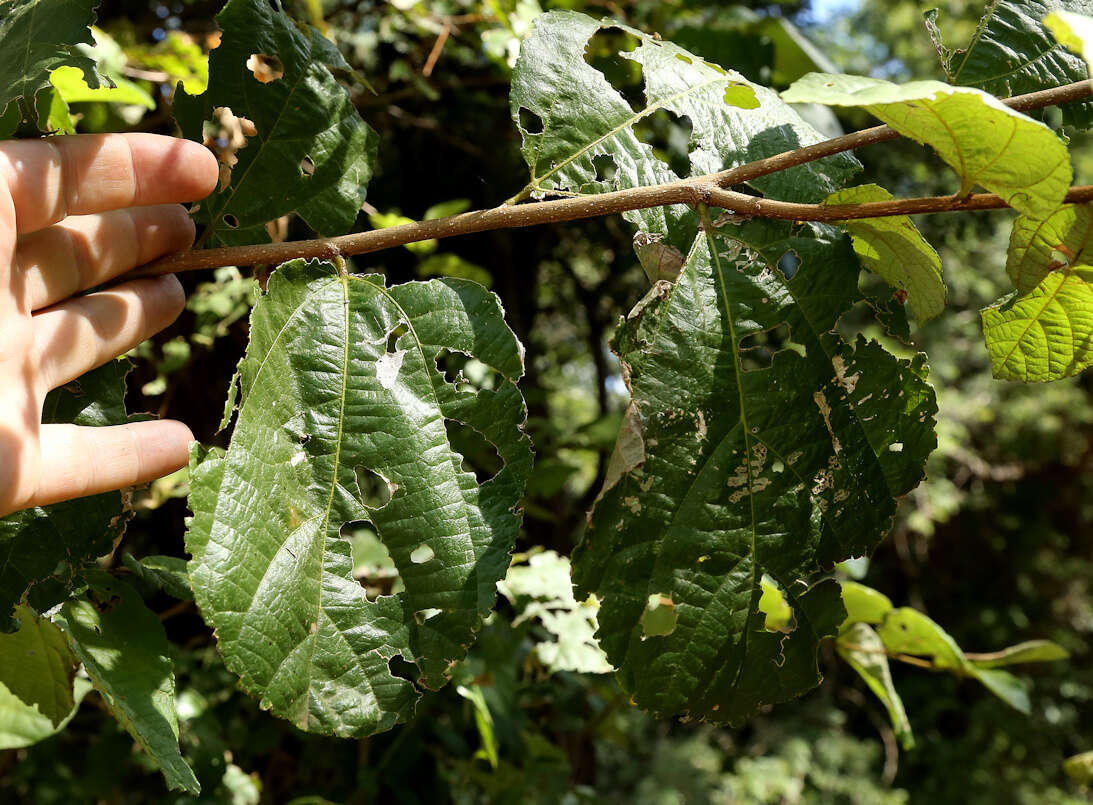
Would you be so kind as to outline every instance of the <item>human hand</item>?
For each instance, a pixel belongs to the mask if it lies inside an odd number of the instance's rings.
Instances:
[[[84,135],[0,143],[0,516],[23,509],[149,481],[184,466],[192,435],[186,424],[164,420],[97,428],[41,424],[42,405],[47,392],[116,357],[171,323],[184,308],[184,294],[175,276],[133,280],[93,294],[76,295],[162,255],[190,246],[195,227],[180,202],[204,198],[217,181],[217,161],[207,149],[189,141],[148,134],[123,135]]]

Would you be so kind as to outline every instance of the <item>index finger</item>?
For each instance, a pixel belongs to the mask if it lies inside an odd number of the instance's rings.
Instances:
[[[0,143],[0,180],[6,183],[14,203],[17,232],[23,233],[35,231],[58,222],[67,216],[102,212],[134,206],[199,200],[211,192],[217,180],[217,160],[205,146],[187,140],[152,134],[128,134],[79,135]]]

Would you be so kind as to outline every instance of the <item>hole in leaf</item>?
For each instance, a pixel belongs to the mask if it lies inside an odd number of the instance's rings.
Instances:
[[[500,373],[488,365],[465,353],[444,348],[438,353],[435,360],[438,371],[443,375],[446,382],[456,386],[460,392],[476,393],[480,390],[497,388],[501,383]]]
[[[415,620],[418,625],[422,625],[427,621],[442,613],[442,609],[432,608],[428,608],[419,610],[414,613]]]
[[[904,446],[902,442],[892,442],[888,448],[889,452],[898,453],[902,453]]]
[[[596,180],[602,182],[612,182],[617,172],[617,167],[614,158],[608,154],[602,154],[591,159],[596,172]]]
[[[759,369],[769,368],[772,364],[775,353],[787,348],[792,349],[802,355],[806,354],[804,346],[792,341],[791,330],[788,324],[784,322],[774,328],[769,330],[751,334],[739,340],[738,346],[743,371],[753,371]]]
[[[405,659],[401,655],[397,655],[388,660],[388,668],[391,675],[396,678],[405,680],[410,682],[416,684],[421,675],[419,669],[416,664]]]
[[[359,500],[366,507],[375,511],[383,508],[389,503],[394,492],[398,490],[398,485],[389,481],[381,475],[367,468],[358,465],[354,471]]]
[[[423,564],[428,562],[435,558],[435,552],[428,544],[422,544],[411,552],[410,557],[411,562],[415,564]]]
[[[311,157],[305,155],[305,157],[301,160],[300,167],[302,174],[307,177],[313,176],[315,172],[315,164]]]
[[[662,594],[653,594],[648,597],[647,604],[640,620],[643,631],[643,639],[670,635],[675,631],[678,617],[673,599],[670,595]]]
[[[222,219],[224,224],[229,228],[233,229],[238,228],[239,224],[238,218],[232,214],[225,214]]]
[[[519,110],[519,125],[522,130],[529,134],[539,134],[543,132],[544,128],[544,124],[541,118],[536,113],[522,106]]]
[[[586,63],[604,75],[605,80],[619,93],[635,112],[640,111],[646,107],[642,66],[636,61],[626,58],[620,54],[634,51],[641,42],[638,38],[618,28],[604,28],[596,32],[589,40],[585,48],[584,56]]]
[[[230,187],[232,168],[238,163],[238,152],[247,146],[248,138],[256,136],[258,130],[252,120],[242,117],[236,116],[230,107],[215,107],[211,120],[205,124],[204,135],[205,145],[213,151],[217,158],[219,165],[218,186],[221,191]]]
[[[403,323],[399,323],[388,335],[384,354],[380,355],[375,364],[376,378],[383,388],[389,390],[393,389],[397,381],[407,351],[398,349],[398,340],[408,331],[408,327]]]
[[[252,54],[246,62],[246,66],[260,83],[267,84],[282,78],[284,74],[283,64],[277,56],[264,54]]]
[[[779,259],[777,265],[787,280],[792,280],[800,268],[802,261],[795,251],[791,250],[784,253]]]
[[[353,565],[353,574],[364,590],[366,599],[372,601],[383,595],[392,595],[405,589],[403,582],[389,551],[369,523],[355,522],[343,525],[339,534],[349,541]]]
[[[389,354],[393,354],[397,352],[397,343],[400,338],[408,332],[409,328],[405,323],[401,322],[388,333],[385,352]]]
[[[789,605],[777,584],[769,575],[765,574],[761,577],[760,586],[762,591],[758,606],[759,612],[765,615],[764,626],[767,632],[789,633],[795,630],[796,626],[793,608]]]
[[[495,446],[478,431],[469,425],[452,419],[444,419],[449,443],[452,449],[463,457],[461,467],[463,471],[473,473],[479,485],[494,477],[504,466]]]
[[[690,142],[693,126],[689,117],[676,115],[668,110],[662,108],[636,122],[633,128],[638,139],[652,147],[655,156],[667,163],[677,175],[684,177],[690,175]]]

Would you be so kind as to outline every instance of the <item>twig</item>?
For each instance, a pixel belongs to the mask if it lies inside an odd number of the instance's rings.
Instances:
[[[416,222],[390,228],[323,239],[188,251],[165,256],[133,272],[128,276],[150,276],[231,265],[277,264],[295,258],[326,258],[369,253],[420,241],[488,231],[599,217],[639,209],[676,204],[717,206],[746,216],[804,221],[835,221],[908,214],[972,211],[1007,208],[1009,203],[994,194],[977,194],[966,197],[942,196],[847,205],[800,204],[760,198],[723,189],[858,147],[899,138],[899,134],[886,126],[878,126],[702,177],[605,193],[520,204],[508,203],[492,208],[429,221]],[[1093,96],[1090,80],[1007,99],[1008,106],[1023,111]],[[1093,186],[1072,187],[1065,200],[1071,204],[1093,200]]]

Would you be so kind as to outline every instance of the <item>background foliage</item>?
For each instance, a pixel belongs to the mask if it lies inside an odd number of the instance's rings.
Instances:
[[[413,722],[360,742],[306,735],[239,693],[185,590],[170,588],[169,558],[160,577],[124,557],[183,557],[184,472],[136,493],[134,518],[109,564],[131,568],[131,583],[160,615],[174,659],[182,749],[210,802],[856,802],[1083,802],[1087,795],[1062,773],[1062,759],[1093,747],[1093,411],[1089,376],[1034,387],[992,380],[977,313],[1006,287],[1004,254],[1010,213],[926,217],[916,222],[941,254],[948,309],[914,333],[914,346],[927,353],[939,404],[939,446],[930,459],[927,480],[902,503],[893,534],[855,574],[896,601],[930,614],[968,651],[986,651],[1029,638],[1053,639],[1070,651],[1071,660],[1021,669],[1031,683],[1030,716],[1006,707],[974,683],[901,665],[892,671],[918,745],[902,753],[882,707],[831,647],[823,657],[824,682],[817,691],[734,730],[653,718],[632,707],[611,676],[575,672],[604,662],[590,638],[591,614],[566,592],[564,562],[582,533],[627,401],[607,340],[648,284],[623,225],[612,219],[471,236],[356,259],[356,269],[383,270],[391,284],[438,274],[487,282],[503,300],[509,325],[527,348],[524,390],[537,454],[518,547],[525,555],[505,584],[503,600],[450,686],[422,701]],[[781,89],[809,70],[848,70],[900,81],[954,76],[934,55],[918,2],[867,0],[834,17],[807,4],[564,0],[400,0],[388,3],[299,1],[288,9],[321,28],[364,80],[350,95],[383,149],[358,228],[490,206],[520,191],[525,170],[506,92],[519,42],[537,11],[561,8],[615,16]],[[129,79],[144,95],[123,102],[75,101],[56,111],[58,129],[174,131],[167,98],[176,79],[195,97],[204,90],[204,54],[215,42],[216,3],[104,1],[99,9],[98,70]],[[191,296],[186,312],[173,327],[139,349],[129,383],[129,407],[184,419],[203,443],[217,444],[223,394],[246,344],[246,316],[256,283],[233,268],[183,277]],[[59,735],[28,748],[0,752],[0,789],[26,802],[165,802],[162,776],[104,710],[111,704],[92,692]],[[918,145],[901,141],[859,152],[868,176],[898,196],[953,192],[954,182]],[[364,528],[352,536],[355,573],[368,588],[386,592],[399,582],[373,534]],[[668,117],[652,119],[640,136],[673,164],[687,163],[686,135]],[[982,4],[952,2],[937,18],[949,47],[968,43]],[[239,121],[223,115],[211,139],[224,154],[239,148]],[[1076,183],[1093,182],[1093,153],[1075,133]],[[641,87],[626,64],[603,61],[620,91]],[[303,237],[305,230],[286,217],[271,237]],[[865,114],[849,109],[840,119],[848,129],[868,125]],[[482,472],[496,471],[485,454],[469,458]]]

